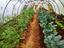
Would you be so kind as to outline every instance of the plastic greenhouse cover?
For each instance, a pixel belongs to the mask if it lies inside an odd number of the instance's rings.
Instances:
[[[64,5],[64,0],[61,0],[59,1],[59,0],[55,0],[55,2],[53,2],[54,0],[48,0],[53,7],[55,12],[59,13],[60,12],[61,14],[64,14],[64,11],[63,11],[64,10],[64,6],[63,6]],[[9,16],[9,15],[12,16],[12,10],[13,10],[13,7],[18,0],[13,0],[8,4],[7,8],[6,7],[5,16]],[[9,0],[5,0],[3,1],[3,0],[0,0],[0,15],[2,15],[3,14],[3,11],[7,3],[9,2]],[[18,2],[15,7],[14,12],[15,14],[17,14],[17,10],[18,10],[18,15],[20,13],[21,8],[24,5],[20,3],[25,0],[21,0],[21,2]],[[18,6],[21,4],[21,7],[19,8],[19,10],[18,10]],[[45,6],[46,3],[45,3],[44,6],[46,9],[47,5]],[[55,2],[57,3],[55,4]],[[61,2],[63,3],[61,4]],[[57,7],[57,5],[59,6]],[[43,0],[46,1],[46,0]],[[60,2],[60,1],[62,1]],[[27,0],[26,1],[27,1]],[[53,4],[54,4],[54,5]],[[63,5],[62,5],[63,4]],[[55,6],[55,7],[54,7]],[[58,9],[59,8],[59,9]]]
[[[12,16],[12,10],[13,10],[13,7],[15,5],[14,11],[13,11],[16,15],[18,10],[18,14],[20,13],[21,7],[23,8],[24,3],[21,4],[21,2],[18,2],[17,0],[12,0],[12,1],[11,0],[7,7],[7,6],[4,14],[5,16]],[[3,0],[0,0],[0,15],[2,15],[4,10],[4,9],[7,3],[9,2],[9,0],[4,0],[4,3]],[[22,5],[20,6],[20,4]],[[18,7],[20,8],[18,9]],[[17,3],[17,4],[16,3]],[[15,4],[16,4],[16,5]],[[19,6],[20,6],[20,7]]]
[[[63,5],[64,5],[64,0],[60,0],[60,1],[59,0],[55,0],[55,2],[53,2],[53,0],[48,0],[52,5],[55,11],[56,12],[59,13],[60,12],[61,14],[64,14],[64,11],[63,10],[64,10],[64,6]],[[12,14],[13,7],[18,0],[13,0],[8,4],[7,8],[6,7],[5,16],[7,16],[10,15],[11,16]],[[7,3],[8,3],[9,0],[4,0],[4,3],[3,0],[0,0],[0,15],[2,15],[3,11]],[[15,7],[14,13],[16,13],[17,14],[17,9],[19,12],[20,13],[21,8],[23,6],[23,4],[21,4],[21,2],[18,2]],[[21,7],[19,8],[19,10],[18,10],[18,6],[21,4]],[[53,4],[56,6],[54,7]],[[58,10],[58,7],[59,7],[59,10]],[[57,4],[54,3],[56,2]],[[24,0],[22,0],[23,2]],[[45,5],[46,3],[44,4]],[[47,7],[47,6],[44,6]],[[60,2],[60,1],[62,1]],[[61,3],[62,2],[62,4]],[[58,5],[58,7],[57,6]],[[27,0],[26,0],[27,1]],[[53,4],[52,4],[53,3]],[[62,5],[63,4],[63,5]],[[60,10],[60,11],[59,11]]]
[[[0,0],[0,18],[2,18],[2,16],[4,14],[4,16],[15,16],[15,15],[19,15],[21,10],[22,10],[27,1],[29,0]],[[64,10],[64,0],[45,0],[43,1],[44,4],[43,5],[44,8],[48,9],[47,7],[49,7],[47,6],[47,3],[50,3],[52,6],[55,12],[59,14],[64,14],[64,11],[63,10]],[[8,2],[10,3],[7,5]],[[6,7],[6,5],[8,6]],[[5,9],[5,7],[7,8]],[[46,2],[47,1],[47,3]],[[35,2],[37,4],[36,2]],[[10,1],[10,2],[9,2]],[[26,1],[26,2],[25,2]],[[28,3],[29,4],[29,3]],[[4,9],[5,9],[5,10]],[[4,12],[5,11],[5,12]]]

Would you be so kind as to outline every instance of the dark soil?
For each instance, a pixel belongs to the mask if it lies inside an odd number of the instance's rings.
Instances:
[[[19,48],[44,48],[44,42],[43,44],[44,36],[42,32],[41,27],[40,27],[38,19],[37,20],[38,13],[35,13],[33,17],[31,22],[29,24],[28,28],[24,33],[24,39],[21,44],[21,41],[19,46],[16,47]]]

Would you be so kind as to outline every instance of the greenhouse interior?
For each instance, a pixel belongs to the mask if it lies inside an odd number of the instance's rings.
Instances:
[[[64,48],[64,0],[0,0],[0,48]]]

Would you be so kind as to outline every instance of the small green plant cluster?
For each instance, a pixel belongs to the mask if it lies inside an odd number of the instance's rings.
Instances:
[[[49,14],[48,12],[44,12],[43,10],[40,10],[39,15],[40,25],[43,29],[44,37],[44,43],[46,44],[47,48],[64,48],[64,41],[60,35],[58,35],[58,32],[56,30],[56,26],[58,26],[53,23],[54,17]]]
[[[0,48],[15,48],[16,44],[18,44],[20,39],[20,33],[24,31],[26,29],[27,25],[31,19],[34,13],[33,9],[31,8],[26,8],[28,9],[24,9],[21,14],[17,16],[14,18],[12,19],[14,20],[11,20],[3,25],[3,26],[0,27]]]
[[[28,8],[24,10],[23,11],[20,16],[19,15],[17,21],[18,21],[18,24],[20,26],[21,29],[21,32],[23,32],[23,29],[25,29],[25,27],[27,27],[28,22],[32,19],[32,17],[34,14],[33,8],[29,8],[29,9]],[[20,17],[21,16],[21,17]]]
[[[58,26],[60,28],[64,29],[64,22],[58,21],[60,20],[55,20],[55,22]]]

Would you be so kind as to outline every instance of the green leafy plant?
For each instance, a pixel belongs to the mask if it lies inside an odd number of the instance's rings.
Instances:
[[[0,48],[15,48],[16,44],[18,44],[20,39],[20,33],[24,31],[26,28],[34,13],[33,9],[31,8],[27,8],[29,9],[24,9],[21,14],[17,16],[8,22],[4,24],[4,25],[0,27]]]
[[[56,26],[53,22],[54,19],[53,16],[52,16],[47,12],[42,11],[44,10],[40,10],[39,15],[40,25],[43,29],[44,37],[44,43],[46,44],[47,48],[64,48],[64,40],[61,39],[63,38],[59,35],[58,34],[57,30],[56,32],[56,28],[57,24]]]
[[[61,28],[64,29],[64,23],[63,25],[60,21],[56,20],[55,19],[55,23]]]
[[[27,25],[28,23],[31,19],[34,13],[34,12],[32,8],[26,9],[25,10],[24,9],[20,16],[19,15],[17,20],[18,21],[18,24],[20,27],[21,28],[21,32],[23,32],[23,29],[25,29],[25,27],[27,27]],[[21,17],[20,17],[21,16]]]

